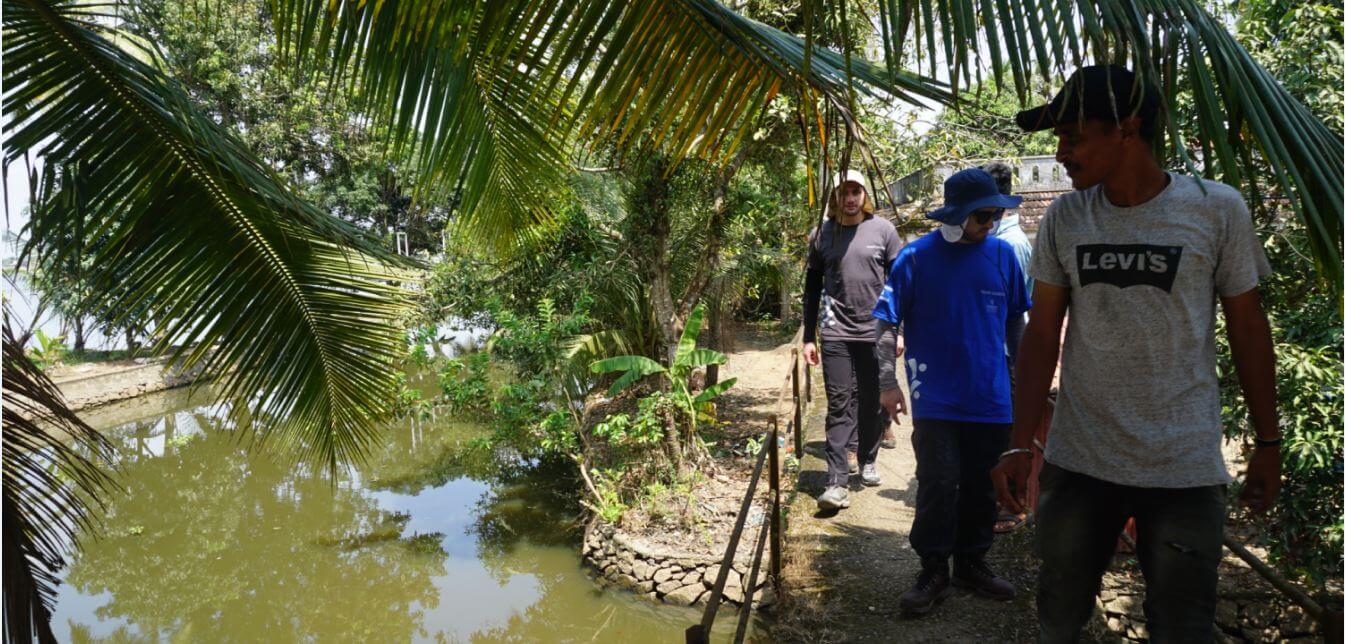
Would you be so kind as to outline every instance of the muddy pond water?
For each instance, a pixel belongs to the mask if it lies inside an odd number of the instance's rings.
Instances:
[[[84,536],[82,548],[64,572],[52,625],[61,641],[416,642],[681,642],[684,628],[698,620],[700,611],[653,604],[622,590],[597,588],[579,563],[578,504],[563,468],[469,446],[486,431],[474,424],[445,419],[392,425],[362,464],[333,481],[322,471],[296,467],[283,457],[240,441],[227,407],[211,407],[204,392],[177,390],[145,397],[88,415],[117,445],[120,490],[106,496],[100,537]],[[730,611],[718,628],[730,631],[734,616]]]

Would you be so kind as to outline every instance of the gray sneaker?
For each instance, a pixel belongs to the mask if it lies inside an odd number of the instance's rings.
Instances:
[[[881,485],[881,478],[877,471],[875,463],[870,463],[863,466],[861,476],[863,485],[872,487]]]
[[[819,508],[823,510],[837,510],[849,507],[848,490],[844,487],[834,486],[826,489],[823,494],[818,497],[817,502]]]

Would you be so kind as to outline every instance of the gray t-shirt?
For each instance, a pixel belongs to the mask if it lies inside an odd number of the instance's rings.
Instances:
[[[824,341],[836,340],[874,342],[876,327],[872,313],[887,277],[886,272],[902,247],[900,237],[891,222],[881,217],[869,216],[855,226],[841,226],[829,219],[809,237],[808,270],[824,272],[823,293],[819,316],[820,339]]]
[[[1168,186],[1152,200],[1132,208],[1117,207],[1107,200],[1101,186],[1062,195],[1051,204],[1039,229],[1030,270],[1037,281],[1070,288],[1069,319],[1064,346],[1059,398],[1046,448],[1046,459],[1063,468],[1123,485],[1176,488],[1223,484],[1230,481],[1220,451],[1221,429],[1214,332],[1216,299],[1249,292],[1271,270],[1242,197],[1236,190],[1220,183],[1171,174]]]

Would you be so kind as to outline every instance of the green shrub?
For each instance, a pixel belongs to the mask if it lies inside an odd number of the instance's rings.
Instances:
[[[444,361],[440,367],[438,376],[443,402],[448,406],[451,413],[464,416],[480,417],[490,410],[492,397],[489,379],[490,356],[483,352],[476,352],[457,358]]]
[[[433,401],[424,400],[420,391],[408,386],[408,376],[404,373],[398,373],[395,378],[397,391],[392,410],[394,415],[398,417],[413,417],[423,419],[428,417]]]
[[[1279,500],[1259,523],[1273,560],[1284,570],[1319,581],[1328,575],[1337,575],[1345,563],[1342,518],[1345,508],[1341,483],[1343,438],[1342,369],[1340,299],[1323,285],[1307,276],[1315,275],[1312,264],[1299,249],[1306,244],[1301,225],[1293,218],[1280,218],[1263,235],[1274,273],[1261,283],[1262,303],[1272,323],[1275,343],[1278,409],[1284,442],[1281,448],[1284,483]],[[1251,437],[1248,414],[1228,353],[1225,334],[1221,333],[1220,372],[1222,384],[1224,425],[1230,436]]]

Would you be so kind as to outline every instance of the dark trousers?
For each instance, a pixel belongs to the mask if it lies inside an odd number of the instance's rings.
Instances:
[[[946,560],[950,555],[980,557],[988,551],[993,541],[996,504],[989,473],[1008,443],[1011,424],[981,423],[915,418],[912,439],[917,462],[916,475],[917,483],[916,512],[910,535],[911,546],[921,558]]]
[[[855,451],[861,464],[876,462],[881,436],[889,420],[879,401],[878,363],[875,351],[875,343],[851,341],[823,341],[821,347],[823,372],[828,404],[826,422],[828,477],[827,486],[846,486],[849,478],[847,458],[847,451]]]
[[[1128,518],[1134,517],[1137,531],[1136,552],[1147,588],[1144,610],[1152,642],[1207,642],[1212,640],[1217,590],[1217,567],[1221,557],[1223,526],[1226,516],[1225,490],[1222,485],[1178,489],[1133,487],[1110,483],[1046,463],[1040,475],[1040,495],[1036,507],[1037,548],[1041,561],[1037,603],[1041,642],[1076,642],[1092,611],[1102,575],[1113,555],[1118,535]]]

